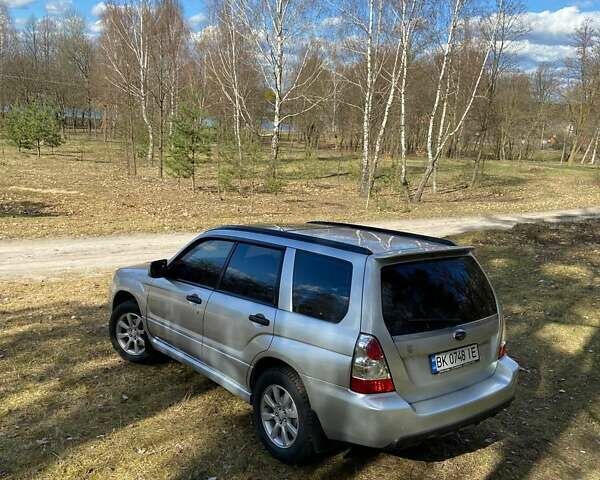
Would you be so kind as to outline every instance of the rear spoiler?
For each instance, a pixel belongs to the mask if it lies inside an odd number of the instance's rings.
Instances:
[[[385,262],[391,259],[397,259],[401,261],[406,261],[427,258],[433,258],[450,257],[466,255],[473,251],[475,247],[469,246],[455,246],[451,247],[436,248],[425,250],[410,250],[398,252],[387,252],[371,255],[377,261]]]

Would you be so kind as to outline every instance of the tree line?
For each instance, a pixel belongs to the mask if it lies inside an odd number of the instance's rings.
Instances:
[[[84,18],[74,11],[59,18],[31,18],[18,32],[6,8],[0,1],[0,103],[3,113],[13,108],[25,112],[27,105],[54,104],[63,129],[70,123],[90,131],[99,129],[106,140],[118,138],[126,143],[128,172],[135,175],[139,158],[156,165],[159,176],[193,177],[198,158],[227,162],[237,177],[240,192],[263,142],[267,146],[268,169],[263,182],[277,185],[284,133],[301,142],[307,151],[327,148],[356,155],[359,171],[357,191],[369,201],[384,157],[394,159],[394,183],[413,202],[421,201],[426,189],[438,190],[437,174],[440,163],[449,158],[469,158],[473,162],[469,185],[477,184],[487,159],[520,160],[531,158],[539,149],[556,149],[563,163],[599,163],[600,34],[591,20],[584,23],[571,38],[575,54],[559,64],[541,63],[529,71],[522,68],[511,46],[528,31],[523,21],[523,6],[516,0],[342,0],[327,3],[308,0],[214,0],[208,7],[207,26],[199,32],[192,32],[177,0],[107,2],[101,17],[102,30],[98,36],[89,36]],[[424,157],[424,167],[418,175],[408,175],[407,160],[411,154]]]

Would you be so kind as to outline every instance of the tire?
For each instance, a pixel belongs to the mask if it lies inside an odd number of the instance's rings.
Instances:
[[[113,311],[110,318],[109,327],[109,333],[112,345],[119,355],[128,362],[146,364],[154,363],[162,359],[162,355],[153,348],[145,331],[142,320],[138,304],[133,300],[129,300],[118,305]],[[135,334],[137,341],[130,343],[129,352],[122,344],[126,338],[133,338],[131,337],[126,337],[119,341],[118,335],[124,332],[123,326],[130,326],[130,319],[132,325],[137,323],[138,327]],[[140,351],[136,354],[133,348]]]
[[[268,369],[259,376],[253,389],[252,398],[254,423],[259,437],[266,449],[277,459],[287,464],[304,464],[309,463],[317,458],[317,448],[324,442],[325,438],[316,414],[311,410],[307,394],[303,384],[297,373],[290,368],[282,366]],[[272,439],[272,435],[276,428],[271,429],[271,434],[263,419],[263,411],[269,416],[274,410],[271,406],[264,407],[269,403],[263,399],[267,395],[272,401],[276,392],[282,393],[284,391],[292,398],[297,414],[297,422],[293,419],[292,408],[283,409],[288,413],[278,412],[285,417],[281,421],[279,416],[267,422],[268,425],[280,424],[276,440]],[[295,426],[297,433],[294,440],[287,446],[282,446],[283,430],[290,433]],[[287,421],[291,426],[280,426]],[[292,435],[286,432],[286,436]],[[288,402],[287,406],[293,405]]]

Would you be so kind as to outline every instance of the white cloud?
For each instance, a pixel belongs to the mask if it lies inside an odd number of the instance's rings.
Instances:
[[[217,31],[217,26],[213,25],[208,25],[201,30],[197,32],[192,33],[192,39],[195,41],[199,41],[210,38],[211,37],[215,35]]]
[[[321,22],[321,26],[326,27],[335,27],[339,26],[342,22],[343,21],[342,17],[338,16],[331,16],[333,17],[328,17],[324,18]]]
[[[524,25],[529,29],[520,40],[508,42],[507,53],[514,54],[524,67],[530,67],[539,62],[559,63],[575,54],[572,37],[578,28],[588,19],[600,27],[600,10],[582,11],[579,6],[567,6],[555,11],[546,10],[541,12],[526,12],[522,18]]]
[[[600,24],[600,10],[592,11],[581,11],[578,6],[568,6],[555,11],[529,12],[525,13],[523,20],[530,30],[526,37],[539,44],[554,45],[563,45],[570,42],[570,36],[583,24],[586,19],[589,19]]]
[[[72,0],[51,0],[45,5],[46,10],[49,15],[62,15],[72,7]]]
[[[102,2],[97,3],[92,7],[91,12],[92,15],[98,17],[102,15],[105,11],[106,10],[106,6],[105,2],[101,1]]]
[[[528,60],[534,62],[549,62],[547,63],[559,62],[570,56],[575,55],[575,47],[568,45],[547,45],[535,43],[527,39],[524,40],[512,41],[506,45],[506,52],[518,56],[524,60]]]
[[[96,20],[89,23],[88,24],[88,28],[89,32],[93,35],[97,35],[101,33],[102,33],[104,26],[102,20]]]
[[[8,8],[20,8],[25,7],[35,2],[37,0],[4,0],[4,2]]]
[[[188,18],[188,20],[189,24],[193,27],[197,27],[201,24],[205,22],[207,18],[206,14],[200,12]]]

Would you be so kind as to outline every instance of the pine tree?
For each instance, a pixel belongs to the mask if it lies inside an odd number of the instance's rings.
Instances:
[[[183,105],[179,110],[173,121],[173,130],[170,138],[168,155],[166,159],[166,167],[168,175],[178,178],[192,178],[192,191],[195,191],[195,178],[198,161],[204,157],[208,159],[211,155],[211,144],[213,137],[213,129],[207,126],[203,122],[202,112],[193,105]]]
[[[63,140],[60,133],[60,125],[56,111],[52,106],[39,103],[34,103],[26,106],[14,108],[9,114],[7,124],[7,134],[9,139],[17,146],[18,150],[36,148],[39,157],[41,154],[41,145],[53,148],[62,144]]]
[[[32,148],[29,132],[29,118],[24,109],[16,108],[11,111],[7,117],[7,138],[17,146],[19,152],[23,149],[28,149]]]

